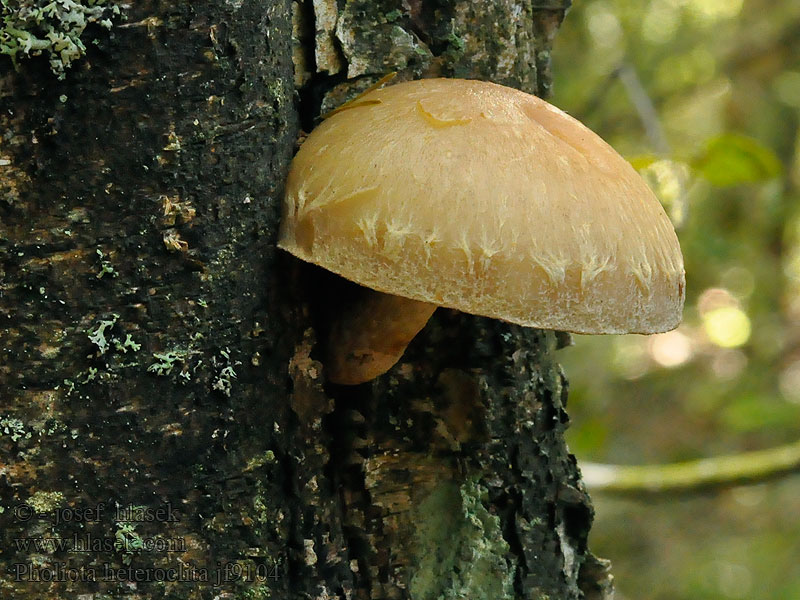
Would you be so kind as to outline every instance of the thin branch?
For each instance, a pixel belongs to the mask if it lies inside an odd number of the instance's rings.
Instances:
[[[638,114],[650,142],[660,155],[670,155],[671,149],[662,126],[658,113],[650,96],[642,84],[637,72],[630,63],[625,62],[618,68],[616,72]]]
[[[671,154],[671,149],[659,117],[658,112],[652,99],[642,83],[637,71],[629,61],[623,60],[618,66],[611,71],[591,97],[588,104],[582,110],[576,113],[584,116],[592,114],[607,101],[608,92],[615,80],[620,80],[650,143],[658,155],[667,156]]]
[[[629,99],[636,111],[650,143],[655,149],[657,154],[663,157],[670,157],[672,151],[657,110],[651,97],[645,88],[633,64],[629,62],[622,62],[615,72],[626,91]],[[672,201],[672,205],[668,211],[674,226],[678,228],[686,221],[688,213],[688,192],[685,180],[679,167],[673,162],[667,163],[675,180],[679,186],[679,193]]]
[[[633,496],[642,495],[695,492],[759,482],[800,470],[800,441],[770,449],[662,465],[627,466],[592,463],[581,463],[583,479],[588,488],[593,491]]]

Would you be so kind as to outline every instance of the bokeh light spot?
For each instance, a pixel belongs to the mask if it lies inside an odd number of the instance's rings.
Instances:
[[[779,387],[782,394],[787,401],[800,404],[800,359],[793,362],[780,373],[779,380]]]
[[[713,344],[725,348],[732,348],[741,346],[749,340],[751,332],[751,325],[750,320],[744,311],[735,307],[729,306],[714,309],[703,315],[703,324],[707,337]]]
[[[671,331],[669,332],[652,336],[649,341],[649,352],[654,361],[663,367],[674,368],[686,363],[693,356],[693,351],[691,341],[689,337],[679,331]]]
[[[623,379],[634,380],[639,378],[647,373],[649,365],[648,354],[645,346],[646,342],[642,338],[630,336],[620,336],[615,340],[613,358],[613,368]]]
[[[735,297],[726,289],[720,288],[708,288],[701,293],[697,301],[698,310],[701,316],[705,316],[708,313],[717,309],[730,307],[739,308],[739,304]]]
[[[585,22],[595,45],[601,47],[610,47],[618,44],[622,37],[623,31],[619,21],[612,9],[606,2],[596,2],[587,6],[585,16]]]
[[[731,380],[739,376],[747,366],[748,362],[747,356],[740,350],[724,348],[715,352],[710,364],[712,371],[717,379],[724,380]]]
[[[773,89],[779,101],[791,107],[800,108],[800,72],[794,71],[788,71],[778,75],[773,83]]]
[[[729,562],[718,561],[716,564],[717,568],[717,577],[719,589],[722,594],[729,598],[749,598],[752,585],[752,576],[749,569],[743,565]]]
[[[689,3],[690,10],[699,18],[708,22],[712,22],[736,17],[742,9],[743,0],[692,0]]]
[[[721,276],[721,282],[732,294],[738,298],[748,298],[753,292],[755,288],[755,278],[753,274],[749,269],[738,265],[726,269]]]

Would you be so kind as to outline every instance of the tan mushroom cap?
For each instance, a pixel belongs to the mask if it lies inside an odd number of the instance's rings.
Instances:
[[[294,255],[375,290],[532,327],[587,333],[651,333],[670,330],[680,322],[684,297],[684,264],[675,231],[657,199],[636,171],[599,137],[575,119],[542,100],[517,90],[487,82],[451,79],[428,79],[403,83],[369,92],[329,117],[310,134],[293,160],[287,183],[279,246]]]

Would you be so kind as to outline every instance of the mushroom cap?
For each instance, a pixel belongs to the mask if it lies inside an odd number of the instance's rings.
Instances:
[[[681,319],[685,282],[683,260],[674,228],[654,194],[633,168],[602,139],[572,117],[535,96],[500,85],[473,80],[427,79],[402,83],[369,92],[337,110],[308,136],[290,166],[278,246],[294,255],[375,290],[532,327],[584,333],[652,333],[674,329]]]

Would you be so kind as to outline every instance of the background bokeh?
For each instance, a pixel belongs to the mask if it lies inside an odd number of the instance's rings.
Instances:
[[[555,83],[552,102],[589,125],[641,170],[660,197],[676,225],[686,261],[687,299],[684,322],[675,332],[654,336],[575,336],[575,346],[559,353],[571,385],[569,446],[580,460],[616,464],[662,463],[766,448],[800,439],[800,47],[800,3],[796,0],[576,0],[557,38],[553,56]],[[590,544],[597,555],[611,559],[621,600],[800,599],[800,474],[770,482],[700,494],[622,500],[594,493],[597,516]]]

